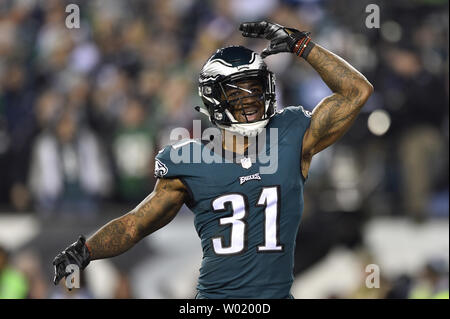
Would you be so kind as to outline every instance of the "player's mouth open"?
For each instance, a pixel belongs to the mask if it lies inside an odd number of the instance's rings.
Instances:
[[[259,119],[259,115],[258,108],[254,107],[250,107],[252,108],[247,108],[242,110],[242,114],[245,118],[246,116],[247,121],[255,121]]]

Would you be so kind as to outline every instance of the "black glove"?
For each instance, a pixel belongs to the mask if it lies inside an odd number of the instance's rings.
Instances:
[[[86,240],[84,236],[80,236],[78,240],[56,256],[53,261],[54,268],[54,272],[55,272],[53,281],[56,286],[62,278],[70,274],[70,272],[66,272],[67,265],[72,264],[76,264],[81,271],[86,268],[90,261],[90,252],[85,244]]]
[[[314,45],[310,40],[312,39],[309,36],[310,32],[306,32],[291,28],[287,28],[281,25],[272,23],[265,21],[260,21],[258,22],[247,22],[241,24],[239,30],[244,32],[241,34],[245,37],[260,38],[264,38],[271,41],[270,42],[269,46],[262,51],[261,57],[264,58],[270,55],[282,52],[287,52],[294,53],[299,56],[306,58],[310,51]]]

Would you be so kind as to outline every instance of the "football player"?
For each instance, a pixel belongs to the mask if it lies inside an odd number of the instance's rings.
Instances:
[[[156,157],[155,175],[158,179],[154,191],[130,212],[106,224],[87,240],[83,237],[56,256],[53,262],[55,270],[54,284],[68,275],[66,265],[77,264],[82,270],[93,260],[111,257],[124,253],[143,238],[163,227],[173,219],[183,204],[187,204],[195,215],[195,226],[201,241],[203,256],[197,288],[197,298],[292,298],[290,291],[293,280],[294,245],[303,209],[303,189],[312,157],[339,139],[350,127],[374,89],[365,77],[340,57],[313,42],[309,33],[265,21],[240,24],[243,37],[262,38],[269,40],[269,46],[259,54],[241,46],[233,46],[220,49],[208,59],[200,74],[198,90],[205,106],[197,109],[206,114],[214,125],[222,130],[223,152],[217,152],[206,143],[198,140],[190,140],[165,147]],[[333,93],[324,99],[309,113],[299,106],[285,108],[277,113],[275,105],[275,79],[262,59],[281,52],[289,52],[308,62],[318,73]],[[262,143],[262,152],[269,151],[268,137],[273,129],[277,130],[277,169],[275,174],[260,174],[261,163],[256,152],[250,162],[247,150],[252,137],[259,136],[265,128],[268,136]],[[192,160],[195,147],[218,159],[209,163]],[[178,151],[187,152],[191,161],[175,163],[172,155]],[[225,139],[226,134],[243,136],[242,146],[234,139]],[[219,159],[230,153],[237,160],[230,164]]]

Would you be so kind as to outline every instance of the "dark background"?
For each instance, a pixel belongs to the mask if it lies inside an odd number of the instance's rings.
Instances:
[[[27,283],[26,298],[71,297],[50,286],[51,258],[81,233],[89,234],[111,219],[126,213],[150,193],[155,182],[153,157],[169,140],[170,129],[177,127],[192,129],[192,120],[201,118],[204,129],[210,123],[192,109],[201,102],[197,94],[198,73],[206,59],[219,47],[242,44],[259,52],[268,43],[241,37],[238,27],[240,22],[264,19],[311,32],[314,41],[344,58],[368,78],[376,89],[350,131],[336,144],[314,157],[305,191],[305,209],[297,244],[295,274],[300,286],[318,288],[309,295],[299,288],[298,297],[340,298],[433,297],[437,292],[448,291],[448,92],[448,1],[297,1],[293,0],[203,1],[100,1],[7,1],[0,2],[0,243],[9,253],[9,265],[24,275]],[[114,292],[105,293],[94,283],[88,283],[84,297],[155,298],[191,297],[198,274],[195,260],[200,261],[199,242],[193,238],[192,253],[173,261],[160,250],[152,236],[129,252],[106,263]],[[278,107],[300,104],[310,110],[331,92],[307,63],[288,54],[280,54],[266,59],[269,68],[276,74]],[[330,254],[340,260],[346,256],[364,266],[371,263],[381,264],[382,289],[365,289],[364,284],[324,285],[313,278],[327,278],[320,265],[329,261]],[[186,256],[193,256],[193,273],[169,281],[170,273],[152,270],[152,261],[170,259],[167,265],[182,263]],[[80,7],[80,29],[67,29],[65,7],[73,2]],[[372,3],[380,7],[380,28],[368,28],[366,6]],[[184,207],[175,221],[195,237],[191,213]],[[151,260],[147,272],[160,279],[148,278],[148,292],[138,277],[145,260]],[[161,234],[175,248],[182,239]],[[173,234],[169,226],[159,232]]]

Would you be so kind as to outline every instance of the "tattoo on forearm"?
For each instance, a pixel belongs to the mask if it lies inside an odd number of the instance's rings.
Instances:
[[[98,259],[116,256],[131,248],[135,243],[133,239],[136,235],[132,233],[135,228],[135,220],[126,215],[125,216],[114,220],[110,222],[103,227],[93,236],[87,242],[91,252],[91,259]]]
[[[136,244],[139,240],[170,222],[183,203],[185,194],[182,190],[173,188],[173,182],[164,180],[160,182],[152,193],[146,198],[132,211],[127,214],[108,223],[93,235],[87,242],[91,252],[91,259],[98,259],[116,256],[126,251]]]
[[[319,74],[332,91],[341,94],[345,97],[350,98],[359,90],[362,84],[366,81],[363,75],[360,73],[344,60],[331,52],[317,45],[316,45],[311,52],[307,60],[311,65]]]

